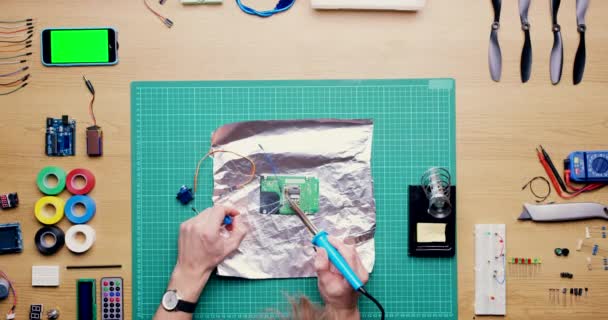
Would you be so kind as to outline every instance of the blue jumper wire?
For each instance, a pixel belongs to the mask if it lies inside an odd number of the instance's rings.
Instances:
[[[236,0],[237,4],[242,11],[248,14],[257,16],[265,18],[273,15],[279,13],[286,11],[292,7],[296,0],[280,0],[277,4],[274,9],[270,10],[262,11],[258,11],[250,7],[243,4],[241,0]]]

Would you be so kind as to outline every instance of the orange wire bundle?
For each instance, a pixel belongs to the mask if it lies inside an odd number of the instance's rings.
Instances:
[[[234,186],[233,189],[239,189],[252,182],[255,177],[256,170],[256,166],[254,161],[250,158],[242,155],[238,153],[232,151],[217,149],[219,150],[211,150],[200,159],[196,167],[194,178],[193,188],[194,194],[196,194],[198,177],[199,173],[200,167],[204,160],[208,158],[217,153],[229,153],[237,156],[241,158],[245,159],[250,162],[251,168],[248,179],[243,183]]]

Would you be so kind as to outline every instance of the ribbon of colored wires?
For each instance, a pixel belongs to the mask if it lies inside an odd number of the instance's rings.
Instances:
[[[174,23],[168,18],[164,16],[163,16],[152,8],[148,3],[147,0],[143,0],[144,3],[148,10],[154,14],[159,20],[165,24],[167,28],[171,28],[172,27]]]
[[[280,0],[277,4],[274,9],[263,11],[259,11],[252,8],[243,4],[241,0],[236,0],[237,4],[242,11],[248,14],[257,16],[262,17],[269,17],[277,13],[280,13],[286,11],[291,8],[294,4],[296,0]]]
[[[9,287],[9,291],[12,291],[13,297],[13,302],[12,306],[7,313],[7,319],[11,319],[15,317],[9,317],[13,315],[14,315],[17,304],[17,293],[14,287],[12,282],[4,272],[0,271],[0,277],[5,279],[8,283]]]
[[[239,189],[248,184],[255,179],[256,167],[255,162],[251,158],[247,157],[235,152],[231,151],[218,149],[219,150],[211,150],[200,159],[196,167],[194,176],[193,189],[194,194],[196,194],[198,178],[200,167],[205,159],[206,159],[217,153],[228,153],[244,159],[250,162],[251,167],[248,177],[246,181],[240,184],[233,186],[231,190]]]
[[[89,106],[89,113],[91,117],[93,124],[93,126],[97,127],[96,123],[96,119],[94,113],[93,106],[95,99],[95,91],[93,86],[91,82],[83,75],[83,79],[88,89],[92,96]]]

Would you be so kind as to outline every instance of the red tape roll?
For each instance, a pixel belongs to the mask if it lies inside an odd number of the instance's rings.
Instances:
[[[67,176],[66,186],[69,192],[75,195],[82,195],[87,194],[94,188],[95,184],[95,178],[91,171],[82,168],[78,168],[70,171]],[[75,184],[77,177],[82,177],[85,181],[85,186],[79,189]]]

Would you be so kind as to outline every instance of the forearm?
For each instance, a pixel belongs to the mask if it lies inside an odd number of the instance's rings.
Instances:
[[[202,275],[192,274],[176,265],[167,288],[169,290],[177,290],[183,300],[190,302],[197,302],[209,278],[211,272],[206,272]],[[172,312],[167,311],[160,305],[153,319],[156,320],[191,320],[193,316],[189,313],[176,311]]]

